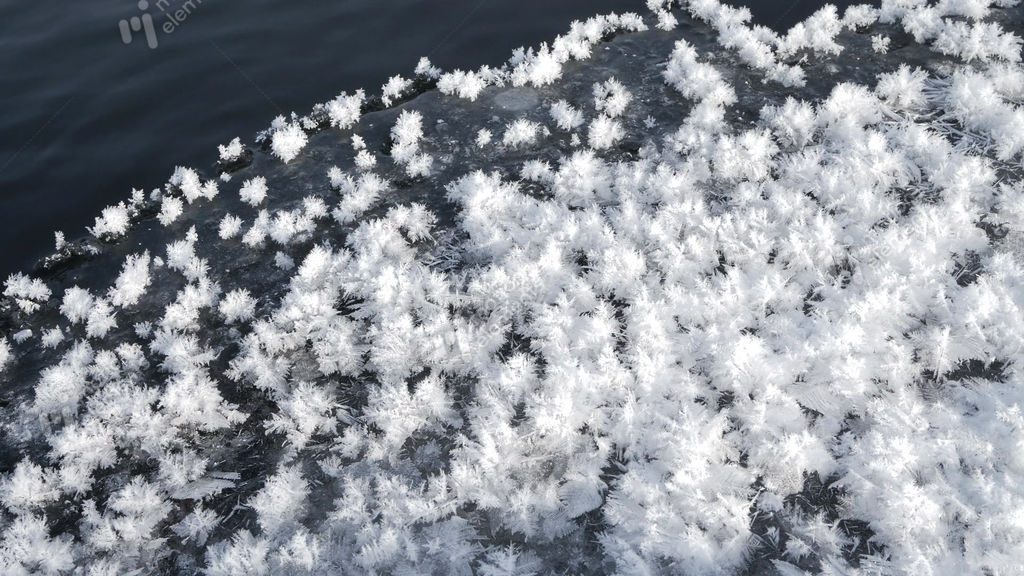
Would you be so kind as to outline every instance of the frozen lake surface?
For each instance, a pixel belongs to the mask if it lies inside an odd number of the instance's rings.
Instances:
[[[1024,389],[1017,366],[1024,362],[1024,121],[1020,39],[1024,9],[969,2],[821,11],[783,37],[746,24],[745,13],[707,0],[663,10],[592,18],[496,67],[442,71],[426,60],[378,90],[344,93],[303,115],[280,117],[256,139],[220,140],[219,161],[180,166],[159,190],[122,197],[91,222],[90,239],[61,243],[35,275],[9,278],[0,307],[0,572],[63,574],[80,565],[98,573],[294,574],[1015,574],[1023,557]]]

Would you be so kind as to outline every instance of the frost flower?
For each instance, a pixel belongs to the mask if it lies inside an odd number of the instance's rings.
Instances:
[[[219,306],[219,311],[227,323],[235,323],[247,321],[253,317],[255,310],[256,301],[246,289],[237,289],[226,294]]]
[[[520,118],[516,120],[507,126],[502,141],[505,146],[516,148],[525,145],[529,145],[535,143],[541,132],[541,124]]]
[[[267,195],[268,189],[267,183],[265,177],[261,176],[257,176],[244,182],[240,190],[240,197],[243,202],[252,206],[256,206],[263,202]]]
[[[236,137],[228,145],[219,145],[218,147],[220,160],[223,162],[232,162],[238,159],[241,155],[244,149],[240,139]]]
[[[127,232],[130,225],[131,215],[127,206],[123,202],[113,206],[108,206],[102,212],[101,216],[96,218],[94,226],[88,228],[89,233],[102,240],[111,241],[124,236]]]
[[[308,138],[302,127],[297,124],[284,122],[283,118],[279,117],[280,122],[280,126],[273,132],[271,145],[271,149],[274,154],[284,162],[288,163],[295,159],[308,142]]]

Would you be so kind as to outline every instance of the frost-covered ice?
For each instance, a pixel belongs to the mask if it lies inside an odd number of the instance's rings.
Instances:
[[[1018,35],[1024,14],[1014,1],[895,1],[838,11],[828,6],[783,36],[748,24],[749,14],[714,1],[650,1],[650,14],[594,17],[540,48],[518,50],[504,67],[444,72],[423,59],[410,80],[396,75],[376,95],[346,93],[302,116],[281,117],[249,147],[237,139],[219,148],[216,173],[179,166],[164,187],[103,210],[85,240],[58,244],[34,276],[16,274],[5,281],[0,319],[0,457],[0,573],[5,574],[711,574],[1024,574],[1024,259],[1024,81]]]

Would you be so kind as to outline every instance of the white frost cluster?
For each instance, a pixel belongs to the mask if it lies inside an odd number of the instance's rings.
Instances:
[[[385,106],[389,107],[402,97],[412,86],[412,81],[399,75],[390,78],[381,88],[382,96],[382,100]]]
[[[354,94],[350,95],[343,93],[327,104],[327,111],[332,126],[341,129],[349,129],[358,122],[361,116],[362,107],[365,101],[365,94],[362,90],[358,90]]]
[[[218,145],[219,157],[222,162],[231,162],[237,160],[242,155],[244,148],[239,137],[235,137],[228,145]]]
[[[610,78],[603,83],[594,83],[593,90],[595,107],[599,113],[612,118],[620,117],[627,109],[632,99],[632,95],[619,81],[614,78]]]
[[[295,159],[308,142],[308,137],[302,127],[299,123],[285,121],[284,117],[279,117],[275,122],[271,139],[271,149],[274,155],[286,163],[290,162]]]
[[[417,64],[415,71],[416,75],[432,79],[439,79],[443,73],[441,69],[433,65],[428,57],[421,57]]]
[[[881,35],[874,35],[871,37],[872,47],[875,53],[886,54],[889,50],[891,39],[890,37]]]
[[[678,25],[678,20],[672,12],[673,5],[676,0],[646,0],[646,5],[649,11],[655,15],[658,21],[657,27],[662,30],[667,31],[674,30]]]
[[[335,169],[331,171],[330,178],[333,188],[337,189],[342,198],[338,205],[332,212],[334,219],[340,224],[349,224],[371,208],[388,189],[391,184],[372,173],[365,173],[356,178]]]
[[[144,201],[144,191],[133,188],[129,202],[121,202],[114,206],[109,206],[103,210],[101,216],[96,218],[94,226],[86,229],[92,236],[105,241],[114,241],[125,235],[129,230],[132,219],[138,214],[139,208]],[[63,247],[63,236],[59,235],[57,239],[57,250],[60,251]]]
[[[53,349],[60,345],[64,340],[64,334],[60,327],[54,327],[44,332],[41,336],[40,341],[44,348],[49,349]]]
[[[227,213],[222,219],[219,226],[218,235],[222,240],[227,240],[236,237],[241,231],[243,223],[242,219],[236,216]]]
[[[550,110],[550,115],[560,129],[564,131],[571,132],[584,124],[584,117],[582,112],[564,100],[558,100],[551,105]]]
[[[120,274],[115,281],[114,286],[110,288],[108,295],[111,303],[115,306],[122,308],[134,306],[146,292],[151,280],[150,273],[151,258],[148,252],[131,255],[127,257]]]
[[[493,137],[493,133],[487,129],[483,128],[478,131],[475,143],[478,148],[483,148],[489,145],[492,141]]]
[[[515,148],[533,144],[536,142],[542,131],[542,126],[538,123],[524,118],[520,118],[507,125],[501,141],[505,146]]]
[[[474,72],[464,72],[460,70],[454,70],[440,76],[437,86],[439,91],[445,94],[456,95],[461,98],[475,101],[478,97],[480,93],[487,85],[486,81],[478,74]]]
[[[92,300],[91,307],[86,318],[86,333],[89,338],[105,338],[110,331],[117,327],[116,314],[111,302],[106,298],[96,298]]]
[[[366,171],[372,170],[377,165],[377,159],[375,155],[367,150],[363,149],[364,150],[359,150],[354,160],[355,165],[359,170]]]
[[[423,135],[422,116],[420,112],[413,110],[403,110],[397,119],[391,131],[392,146],[391,155],[396,164],[404,167],[406,174],[411,177],[425,177],[430,175],[434,159],[429,155],[420,151],[420,145]]]
[[[542,44],[539,49],[517,49],[509,63],[511,67],[510,79],[513,85],[518,86],[529,84],[539,87],[549,85],[561,76],[564,63],[573,60],[581,60],[589,57],[593,48],[605,35],[621,31],[641,31],[647,28],[640,16],[632,13],[619,15],[596,16],[583,22],[574,22],[568,34],[557,37],[552,44]]]
[[[600,115],[591,122],[589,126],[587,135],[589,147],[599,150],[610,148],[623,138],[625,131],[620,121],[604,115]]]
[[[87,230],[94,236],[101,239],[110,240],[120,238],[126,234],[130,226],[131,216],[128,206],[123,201],[117,205],[104,208],[101,216],[96,218],[94,226]]]
[[[798,51],[803,49],[825,54],[836,55],[842,51],[842,47],[834,40],[845,27],[835,6],[829,4],[820,9],[805,21],[796,24],[778,41],[777,46],[778,55],[782,57],[791,56]],[[862,23],[864,19],[857,19],[856,23]]]
[[[179,218],[184,212],[184,201],[180,198],[174,196],[166,195],[161,199],[161,207],[158,216],[159,223],[164,226],[169,226]]]
[[[13,300],[22,311],[30,314],[36,311],[50,299],[51,291],[42,280],[27,276],[19,272],[8,277],[4,284],[3,296]]]
[[[72,324],[77,324],[86,319],[93,304],[93,298],[88,290],[83,289],[77,286],[73,286],[65,290],[60,309],[61,314]]]
[[[219,193],[218,185],[216,180],[209,180],[204,183],[198,173],[193,169],[180,166],[176,168],[169,181],[169,186],[178,189],[186,201],[191,204],[201,198],[208,200],[213,200]]]
[[[237,289],[225,295],[219,306],[219,311],[227,323],[235,323],[250,320],[253,316],[255,309],[256,301],[246,289]]]
[[[0,478],[0,574],[137,574],[165,566],[217,576],[288,574],[751,574],[1018,575],[1024,555],[1023,492],[1024,236],[1024,81],[1017,37],[988,18],[1010,2],[892,0],[839,12],[827,7],[785,36],[748,24],[750,12],[709,0],[648,0],[652,23],[677,31],[679,9],[704,22],[733,55],[707,55],[682,38],[672,45],[658,86],[637,87],[637,100],[614,78],[592,86],[593,119],[563,100],[509,123],[496,150],[486,127],[427,142],[416,100],[404,104],[390,133],[393,164],[360,162],[319,175],[325,197],[284,190],[270,199],[262,175],[245,181],[239,198],[260,210],[246,221],[222,211],[172,240],[158,257],[139,247],[109,274],[68,280],[58,306],[45,282],[17,273],[5,282],[3,296],[16,324],[0,338],[0,379],[17,346],[18,376],[35,387],[3,415],[12,446],[32,446]],[[889,65],[869,86],[846,81],[789,94],[759,83],[804,84],[800,58],[834,58],[848,33],[879,22],[899,26],[945,58],[936,68]],[[610,32],[643,29],[643,19],[627,15],[590,19],[538,51],[519,51],[505,70],[480,82],[549,85]],[[159,200],[165,225],[182,218],[185,204],[218,195],[195,171],[180,168]],[[734,110],[738,93],[720,67],[737,59],[753,71],[752,94],[765,99],[760,115]],[[466,99],[480,95],[465,72],[443,73],[424,60],[416,71]],[[587,148],[532,150],[546,115]],[[355,128],[363,99],[361,93],[335,101],[338,128]],[[99,236],[126,229],[137,202],[103,213]],[[635,157],[617,150],[627,127],[645,125],[652,135]],[[396,76],[384,97],[399,99],[411,85]],[[515,161],[479,169],[479,159],[512,155]],[[306,126],[295,119],[278,123],[272,150],[284,130]],[[675,108],[651,111],[649,92]],[[361,136],[351,138],[357,156],[370,149]],[[430,182],[398,182],[432,173]]]
[[[262,203],[267,198],[268,188],[265,177],[261,176],[256,177],[246,180],[243,184],[240,190],[240,198],[245,203],[255,207]]]

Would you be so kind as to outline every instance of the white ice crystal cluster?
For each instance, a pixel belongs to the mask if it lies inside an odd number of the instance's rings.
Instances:
[[[411,177],[424,177],[429,176],[434,159],[429,155],[420,151],[420,142],[423,136],[423,126],[422,116],[419,112],[406,110],[401,113],[391,131],[392,146],[391,155],[395,163],[404,167],[407,175]]]
[[[282,117],[282,121],[273,133],[271,147],[274,154],[284,162],[287,163],[296,158],[307,143],[308,139],[301,126],[297,124],[284,122]]]
[[[218,145],[219,157],[222,162],[231,162],[239,159],[244,151],[244,147],[240,140],[242,139],[236,137],[227,145]]]
[[[186,167],[177,169],[166,189],[105,210],[91,231],[105,241],[131,234],[131,222],[153,216],[175,236],[165,247],[128,243],[108,274],[49,281],[16,273],[4,283],[0,375],[6,470],[0,478],[0,575],[199,573],[215,576],[290,574],[676,574],[1013,575],[1024,566],[1024,237],[1024,80],[1018,35],[999,24],[1023,14],[1009,0],[884,0],[879,7],[825,8],[783,36],[749,24],[750,13],[712,0],[648,0],[650,14],[594,17],[538,50],[519,50],[505,67],[443,73],[423,59],[416,71],[460,110],[512,90],[536,90],[537,104],[493,121],[488,114],[441,117],[415,99],[379,113],[378,142],[363,121],[366,94],[342,95],[309,117],[276,120],[265,144],[284,163],[299,158],[316,126],[341,133],[329,154],[349,156],[287,189],[295,164],[282,179],[249,173],[233,195]],[[613,34],[655,28],[643,77],[600,65],[576,82],[598,42]],[[840,60],[853,41],[885,65],[869,83],[815,77],[806,70]],[[899,31],[936,64],[928,69],[903,63],[886,39]],[[397,76],[382,89],[384,105],[407,97],[414,83]],[[722,46],[718,56],[686,34],[697,26]],[[199,201],[214,216],[206,226],[185,208]],[[747,90],[760,108],[740,113]]]
[[[348,129],[357,123],[361,116],[361,111],[365,101],[365,93],[360,90],[351,95],[343,94],[327,104],[328,113],[332,126],[341,129]]]

